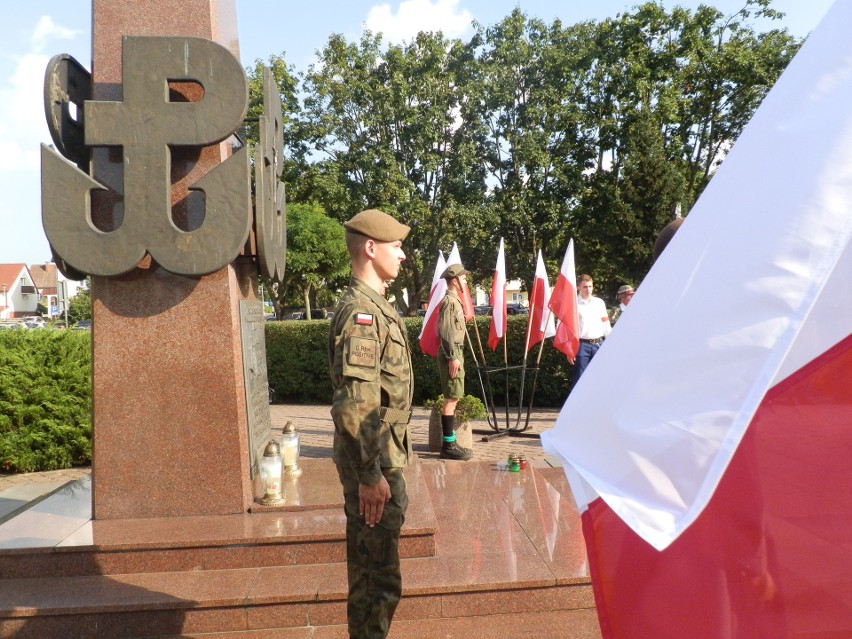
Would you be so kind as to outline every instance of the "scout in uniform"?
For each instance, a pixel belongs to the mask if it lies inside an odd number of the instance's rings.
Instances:
[[[464,395],[464,348],[466,333],[464,311],[459,295],[463,289],[464,279],[468,273],[461,264],[452,264],[446,268],[441,277],[447,281],[447,293],[439,305],[438,328],[440,347],[437,354],[437,363],[444,401],[441,418],[443,439],[440,455],[442,459],[469,460],[472,456],[472,451],[457,444],[454,428],[455,412],[458,402]]]
[[[405,255],[400,245],[411,229],[383,212],[373,209],[361,212],[345,223],[346,241],[352,264],[352,279],[335,310],[330,330],[329,349],[330,372],[334,391],[331,412],[335,427],[333,455],[343,489],[347,524],[347,560],[349,589],[347,611],[349,634],[352,639],[377,639],[386,637],[402,591],[399,557],[399,537],[408,501],[403,469],[413,457],[409,427],[413,386],[413,373],[406,331],[396,311],[384,297],[387,281],[396,278]]]

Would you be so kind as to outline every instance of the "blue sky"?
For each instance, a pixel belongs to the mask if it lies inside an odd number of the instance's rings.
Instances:
[[[42,107],[42,88],[44,68],[51,56],[66,52],[91,69],[90,47],[91,29],[91,3],[83,0],[35,0],[7,5],[4,37],[0,43],[0,263],[39,263],[51,258],[41,224],[40,199],[39,142],[50,143]],[[289,63],[304,71],[332,33],[340,33],[351,40],[359,37],[364,27],[385,34],[385,41],[402,42],[422,30],[442,30],[447,37],[468,37],[473,33],[472,20],[487,25],[495,23],[519,6],[526,14],[549,22],[558,17],[565,24],[614,16],[638,4],[634,1],[612,0],[395,0],[385,3],[362,0],[314,0],[305,3],[280,0],[236,0],[242,64],[247,67],[255,60],[284,52]],[[833,0],[775,0],[772,7],[787,14],[779,25],[802,37],[813,29],[831,5]],[[745,4],[745,0],[704,0],[728,15],[736,12]],[[668,9],[678,5],[693,9],[702,3],[696,0],[662,1]]]

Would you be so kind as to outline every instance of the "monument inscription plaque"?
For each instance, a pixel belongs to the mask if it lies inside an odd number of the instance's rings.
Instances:
[[[263,449],[271,437],[271,422],[269,406],[269,391],[266,361],[265,336],[265,321],[262,302],[255,300],[241,300],[239,304],[240,312],[240,331],[241,335],[247,416],[251,477],[255,477],[259,469],[258,460],[262,455]]]

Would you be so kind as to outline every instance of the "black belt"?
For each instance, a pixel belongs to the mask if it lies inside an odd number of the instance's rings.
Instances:
[[[582,338],[579,341],[583,343],[586,343],[594,345],[598,345],[602,344],[605,338],[601,337],[601,338],[588,339]]]
[[[403,425],[407,425],[410,421],[412,413],[412,409],[404,410],[393,409],[386,407],[380,407],[379,415],[381,420],[389,423],[393,423]]]

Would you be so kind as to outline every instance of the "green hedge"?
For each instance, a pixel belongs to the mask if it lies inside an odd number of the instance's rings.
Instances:
[[[0,332],[0,468],[7,472],[25,472],[65,468],[91,463],[91,345],[88,331],[29,330]]]
[[[88,331],[0,331],[0,469],[9,472],[26,472],[64,468],[91,463],[91,337]],[[278,403],[328,404],[332,394],[327,358],[329,322],[324,320],[267,322],[266,337],[268,380]],[[566,359],[548,340],[544,347],[534,404],[540,407],[560,407],[564,401],[570,377]],[[412,350],[415,384],[414,404],[419,406],[441,395],[435,360],[420,351],[418,338],[422,325],[422,318],[405,318]],[[511,406],[517,406],[526,316],[512,316],[508,321],[509,401]],[[503,368],[502,342],[496,353],[486,347],[490,317],[477,317],[478,329],[489,367]],[[466,393],[483,399],[477,371],[468,350],[466,361]],[[506,378],[504,370],[491,373],[495,404],[504,405]],[[529,398],[534,372],[529,370],[525,384],[525,402]],[[529,365],[533,366],[538,353],[536,346],[530,354]],[[471,338],[478,345],[473,325],[468,325]]]
[[[267,363],[269,384],[275,390],[275,403],[301,403],[322,404],[330,402],[332,391],[328,371],[328,341],[329,321],[325,320],[269,322],[266,326]],[[570,368],[564,355],[552,347],[552,340],[547,340],[542,354],[534,404],[541,407],[560,407],[565,400],[570,379]],[[420,351],[418,338],[422,325],[422,318],[405,318],[412,354],[415,381],[414,404],[420,405],[429,400],[434,400],[441,392],[435,360]],[[516,405],[518,401],[526,324],[526,316],[512,316],[508,318],[509,405]],[[487,347],[490,317],[477,317],[478,332],[486,357],[488,367],[504,369],[502,342],[495,353]],[[482,392],[476,367],[468,349],[465,364],[466,392],[482,399]],[[491,385],[497,406],[505,404],[506,373],[501,370],[490,373]],[[528,369],[525,384],[525,397],[527,401],[535,372]],[[537,346],[531,349],[527,366],[534,367],[538,352]],[[469,323],[469,333],[479,354],[477,335],[473,325]]]

